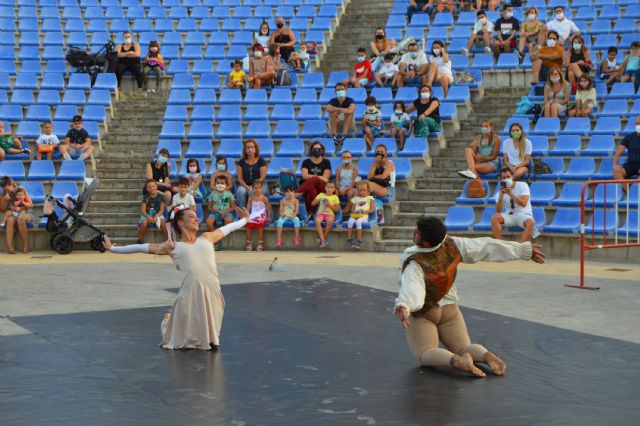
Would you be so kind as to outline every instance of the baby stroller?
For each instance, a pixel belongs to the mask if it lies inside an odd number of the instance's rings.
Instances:
[[[98,73],[105,72],[109,66],[110,57],[114,55],[115,45],[111,40],[101,47],[96,53],[90,53],[78,47],[70,45],[67,52],[66,57],[67,62],[73,67],[75,67],[77,73],[85,73],[90,75],[91,82],[92,86],[94,84]]]
[[[67,194],[62,202],[50,196],[46,200],[44,208],[44,213],[47,217],[47,221],[46,230],[53,233],[50,241],[50,245],[53,250],[60,254],[68,254],[72,252],[76,242],[89,242],[92,249],[96,251],[104,252],[103,240],[104,232],[86,222],[83,217],[88,207],[91,196],[97,188],[99,184],[98,177],[85,179],[85,184],[80,196],[76,199]],[[60,218],[55,211],[56,206],[60,208],[64,213]]]

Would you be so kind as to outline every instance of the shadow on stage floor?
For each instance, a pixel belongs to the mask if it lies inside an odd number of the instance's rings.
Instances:
[[[220,353],[160,350],[160,320],[166,307],[11,318],[34,335],[0,336],[0,411],[3,425],[26,424],[140,425],[153,424],[253,425],[432,424],[631,424],[638,420],[640,345],[560,329],[471,309],[463,309],[473,341],[480,342],[504,358],[508,365],[507,376],[476,379],[456,374],[417,368],[410,354],[400,324],[391,314],[394,295],[387,292],[330,280],[308,280],[224,286],[227,305]]]

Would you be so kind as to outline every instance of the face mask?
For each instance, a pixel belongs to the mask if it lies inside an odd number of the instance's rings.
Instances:
[[[314,148],[313,150],[312,148],[312,156],[317,158],[322,156],[322,149],[318,148]]]
[[[547,42],[547,46],[550,48],[552,48],[556,46],[556,40],[552,39],[548,39]]]
[[[158,162],[162,164],[166,163],[168,160],[168,158],[164,156],[159,156],[158,158]]]
[[[560,81],[560,77],[556,76],[551,76],[553,77],[550,77],[551,82],[556,83],[558,83]]]
[[[217,191],[224,191],[226,188],[227,187],[223,184],[216,184],[215,187]]]
[[[479,21],[481,24],[485,24],[487,22],[487,18],[480,18]]]
[[[430,97],[430,93],[428,92],[421,92],[420,95],[421,99],[429,99]]]
[[[277,24],[276,22],[276,26],[279,30],[280,29],[284,27],[284,24],[280,22],[278,22]]]
[[[380,40],[384,38],[385,37],[381,34],[376,34],[376,39]]]
[[[343,159],[342,161],[344,165],[350,165],[352,161],[351,159]],[[639,125],[638,127],[640,127]]]
[[[390,62],[385,62],[386,67],[387,66],[391,66],[393,64]]]
[[[192,173],[196,173],[197,171],[197,167],[195,166],[190,166],[189,168],[189,172]]]
[[[263,35],[267,35],[268,33],[268,29],[262,29],[261,32]]]
[[[505,182],[506,186],[509,187],[513,184],[513,182],[512,178],[507,178],[502,181]]]
[[[254,55],[256,58],[260,58],[262,56],[262,52],[260,51],[256,51],[255,50]]]
[[[587,81],[582,81],[581,80],[580,85],[583,88],[587,88],[589,86],[589,82]]]
[[[337,90],[336,93],[337,97],[342,98],[344,98],[346,95],[346,91],[344,90]]]
[[[564,19],[564,13],[562,12],[555,14],[557,20],[561,20]]]
[[[363,62],[365,59],[366,58],[362,56],[358,56],[357,58],[357,62]]]
[[[640,133],[640,124],[638,125],[636,125],[635,128],[636,132],[639,133]]]
[[[573,49],[577,51],[579,51],[580,50],[582,45],[579,43],[574,43],[573,45]]]
[[[416,52],[410,52],[410,57],[413,59],[417,58],[418,53]]]
[[[398,109],[396,109],[395,112],[397,115],[402,115],[403,111],[404,110]]]
[[[439,55],[441,53],[441,49],[434,49],[432,50],[434,55]]]
[[[511,133],[511,137],[514,139],[519,139],[522,135],[522,133],[521,132],[517,130],[513,130]]]
[[[536,14],[529,14],[528,16],[528,20],[532,21],[536,19]]]
[[[513,16],[513,12],[508,12],[505,14],[506,18],[512,18]]]
[[[368,106],[367,108],[368,112],[372,112],[371,113],[375,112],[376,108],[375,106]]]
[[[491,128],[489,127],[482,127],[481,130],[482,134],[484,134],[485,135],[490,133],[491,132]]]
[[[225,164],[217,164],[216,166],[217,170],[222,171],[226,170],[226,168]]]
[[[125,45],[126,44],[130,44],[132,42],[132,38],[128,37],[124,38]]]

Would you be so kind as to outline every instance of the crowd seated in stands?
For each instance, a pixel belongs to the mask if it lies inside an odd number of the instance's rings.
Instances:
[[[572,39],[572,44],[566,48],[565,61],[564,65],[566,70],[567,78],[568,82],[573,85],[581,75],[586,74],[588,75],[592,68],[592,64],[590,52],[587,46],[585,46],[584,40],[581,35],[577,34]]]
[[[532,80],[531,85],[537,85],[540,80],[547,80],[548,74],[550,69],[555,68],[562,70],[563,64],[564,50],[561,44],[559,44],[559,36],[556,31],[550,30],[546,36],[545,45],[541,47],[536,51],[531,52],[530,56],[532,63]]]
[[[565,8],[561,5],[557,5],[554,9],[554,18],[545,24],[539,34],[538,44],[542,46],[545,42],[550,31],[554,31],[559,35],[558,43],[563,46],[569,40],[572,35],[580,34],[580,31],[574,22],[565,17]]]
[[[47,160],[51,160],[53,154],[55,150],[59,149],[60,143],[59,139],[53,132],[53,126],[51,122],[44,122],[42,128],[43,126],[43,132],[38,138],[36,142],[37,150],[36,159],[41,160],[44,154]]]
[[[431,86],[423,85],[420,90],[418,98],[414,100],[412,104],[408,107],[406,112],[410,115],[413,111],[417,111],[417,115],[414,121],[414,136],[428,138],[431,133],[440,132],[442,128],[439,109],[440,103],[438,99],[432,96],[432,91]]]
[[[342,81],[345,87],[353,86],[354,87],[359,88],[367,86],[371,81],[373,77],[372,70],[372,65],[366,56],[366,49],[361,47],[357,49],[356,60],[354,67],[353,73],[351,77]]]
[[[529,52],[533,52],[537,46],[540,32],[544,25],[538,18],[538,10],[534,5],[526,10],[526,21],[521,26],[518,48],[518,54],[521,60],[524,58],[525,52],[525,47],[527,47]]]
[[[427,83],[428,73],[428,61],[424,52],[418,50],[418,43],[413,42],[408,45],[408,52],[402,55],[399,64],[399,74],[395,84],[399,87],[402,87],[408,85],[418,85]]]

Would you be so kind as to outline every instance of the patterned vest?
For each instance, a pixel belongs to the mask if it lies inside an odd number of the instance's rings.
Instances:
[[[453,285],[457,274],[457,268],[462,259],[460,252],[452,239],[448,236],[443,244],[437,250],[430,252],[424,252],[416,253],[408,257],[404,262],[402,268],[403,272],[411,261],[416,261],[421,268],[424,274],[425,289],[426,291],[424,304],[422,309],[411,314],[419,316],[425,313],[434,306],[437,306],[437,302],[446,295]]]

